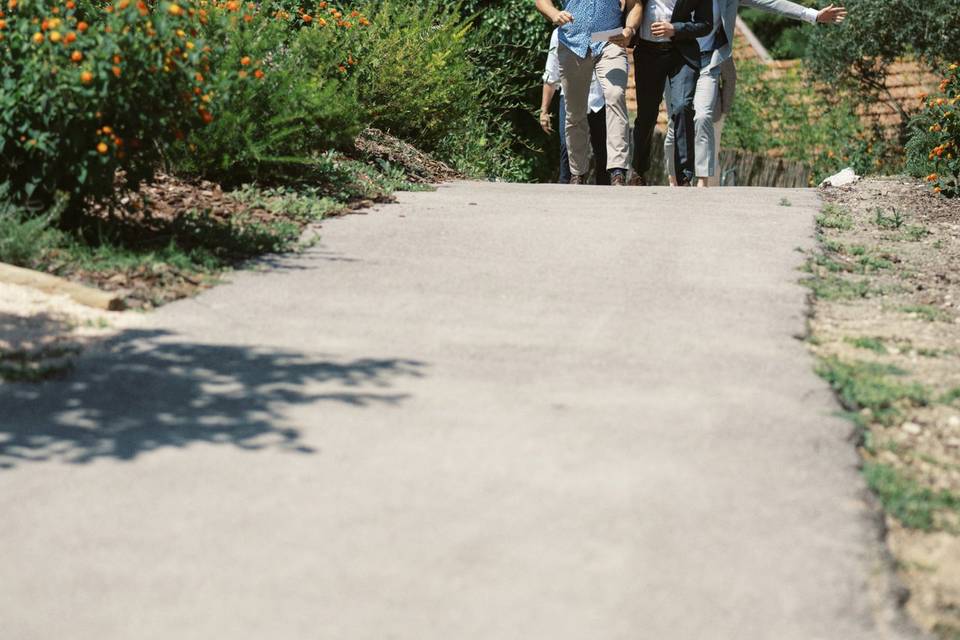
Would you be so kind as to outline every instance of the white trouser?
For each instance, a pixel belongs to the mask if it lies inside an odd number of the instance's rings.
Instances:
[[[709,183],[714,186],[719,184],[718,169],[718,160],[723,117],[718,110],[719,96],[720,70],[718,66],[710,70],[703,69],[698,79],[694,100],[695,115],[694,119],[695,133],[695,173],[698,178],[711,178]],[[672,127],[668,127],[664,151],[668,175],[675,175],[674,166],[674,133]],[[705,57],[704,68],[709,62],[709,58]]]

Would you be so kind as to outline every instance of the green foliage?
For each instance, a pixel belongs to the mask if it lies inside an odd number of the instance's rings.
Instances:
[[[898,209],[892,209],[888,215],[880,208],[876,208],[874,222],[879,229],[896,230],[901,228],[905,222],[905,219]]]
[[[842,25],[835,28],[814,30],[809,43],[806,60],[808,66],[819,80],[852,88],[856,92],[859,102],[885,101],[900,112],[903,128],[900,142],[906,143],[907,125],[911,115],[891,93],[887,81],[891,66],[898,59],[916,57],[933,67],[956,61],[958,56],[957,43],[960,39],[960,15],[955,0],[927,0],[907,3],[902,0],[850,0],[845,3],[851,15]]]
[[[552,26],[538,13],[532,0],[464,0],[461,7],[464,15],[475,15],[477,28],[469,34],[470,49],[469,56],[474,68],[472,78],[482,89],[479,99],[482,110],[466,134],[449,141],[446,147],[452,150],[463,147],[466,151],[450,157],[465,173],[517,181],[552,178],[557,168],[558,154],[552,152],[557,138],[545,136],[531,111],[539,105],[543,68],[546,60]],[[486,144],[475,143],[477,134]]]
[[[9,4],[0,36],[0,183],[7,183],[15,201],[36,203],[38,209],[46,210],[61,191],[69,194],[70,213],[75,214],[85,198],[107,199],[114,194],[115,173],[122,168],[130,185],[150,176],[162,150],[172,142],[176,132],[185,132],[202,125],[206,111],[201,98],[193,93],[195,77],[207,63],[206,43],[185,32],[195,25],[191,0],[136,5],[129,0],[117,0],[79,15],[72,1],[53,7],[39,0],[22,0]]]
[[[809,25],[774,13],[751,8],[744,8],[739,11],[741,17],[774,57],[780,59],[796,59],[802,57],[806,49],[807,43],[813,30]],[[814,0],[800,0],[799,4],[815,8],[817,4]]]
[[[774,149],[781,150],[785,158],[802,162],[812,167],[816,181],[853,162],[854,168],[863,171],[865,164],[874,165],[872,158],[854,159],[852,150],[864,139],[865,133],[851,103],[842,97],[830,98],[814,89],[800,68],[785,69],[779,77],[770,76],[769,67],[750,60],[738,63],[738,94],[732,110],[725,120],[724,145],[757,153],[765,153]]]
[[[832,203],[828,203],[822,208],[821,212],[817,217],[817,223],[819,227],[830,229],[843,230],[848,230],[852,228],[853,224],[853,218],[849,211]]]
[[[911,137],[907,145],[907,170],[914,176],[926,178],[937,192],[949,197],[960,196],[960,114],[957,109],[960,98],[960,64],[955,63],[950,65],[940,87],[941,95],[926,100],[923,96],[924,107],[911,123]],[[960,60],[960,51],[955,54]]]
[[[62,242],[63,233],[50,225],[59,217],[59,209],[43,212],[30,211],[25,207],[16,205],[8,200],[8,189],[0,185],[0,262],[26,267],[35,267],[37,259]],[[58,206],[62,207],[62,201]]]
[[[230,187],[253,181],[266,183],[310,181],[318,174],[316,155],[324,149],[348,147],[362,127],[362,114],[356,98],[355,83],[347,70],[356,29],[329,24],[298,30],[291,29],[290,18],[267,9],[241,10],[212,6],[203,27],[206,38],[215,45],[209,80],[211,108],[216,116],[209,126],[194,132],[170,158],[180,172],[200,175]],[[320,41],[320,46],[307,47],[302,43]]]
[[[827,381],[838,394],[844,407],[852,411],[868,409],[873,417],[884,424],[888,424],[901,415],[902,409],[907,406],[926,406],[930,401],[930,392],[918,383],[904,383],[890,378],[905,374],[902,370],[892,366],[865,362],[845,363],[834,356],[821,361],[816,372]]]
[[[900,307],[900,311],[918,316],[921,319],[928,322],[946,321],[950,318],[949,314],[942,309],[931,305],[909,305]]]
[[[878,354],[887,354],[887,349],[882,338],[870,337],[859,337],[857,338],[847,338],[847,341],[858,348],[872,351]]]
[[[864,465],[864,476],[871,489],[877,494],[885,509],[900,521],[906,527],[924,530],[931,530],[937,527],[936,513],[942,510],[953,511],[960,515],[960,497],[945,490],[935,491],[921,486],[891,466],[869,462]]]
[[[415,3],[381,0],[369,5],[371,23],[355,46],[359,63],[356,68],[360,101],[367,114],[368,124],[403,139],[414,141],[426,151],[434,151],[446,136],[461,129],[463,121],[476,113],[482,87],[474,81],[473,68],[468,56],[470,44],[468,38],[473,26],[459,15],[454,4],[432,0]]]

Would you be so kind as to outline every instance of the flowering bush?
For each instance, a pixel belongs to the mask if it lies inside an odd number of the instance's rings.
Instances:
[[[908,170],[914,175],[925,178],[932,185],[934,190],[950,197],[960,196],[960,111],[960,64],[951,64],[939,88],[941,95],[933,97],[919,96],[925,106],[911,123],[913,133],[908,143]]]
[[[58,191],[68,192],[74,214],[86,198],[102,199],[113,195],[116,172],[121,169],[132,184],[150,175],[161,153],[172,141],[216,118],[206,78],[211,50],[197,32],[203,17],[191,0],[162,1],[148,5],[144,0],[115,0],[95,8],[80,9],[74,1],[0,0],[0,119],[0,183],[7,183],[15,200],[45,205],[53,201]]]
[[[349,51],[345,27],[338,25],[331,14],[329,23],[321,16],[263,4],[199,0],[204,16],[203,35],[213,46],[210,77],[215,109],[222,116],[205,128],[195,130],[172,156],[179,171],[200,175],[230,186],[254,181],[264,183],[310,181],[318,166],[317,155],[328,149],[348,146],[362,128],[363,114],[358,105],[351,75],[355,60]],[[322,30],[328,42],[321,57],[305,58],[297,43],[304,34]]]

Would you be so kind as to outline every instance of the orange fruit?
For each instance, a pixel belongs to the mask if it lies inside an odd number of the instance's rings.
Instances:
[[[85,85],[89,85],[93,81],[94,77],[91,71],[83,71],[80,75],[81,82]]]
[[[81,62],[83,59],[83,54],[79,51],[74,51],[71,55],[71,61],[77,63]]]
[[[115,66],[112,67],[112,72],[114,76],[118,78],[120,77],[122,72],[121,67],[115,65]]]
[[[62,35],[59,31],[54,31],[49,34],[49,40],[53,43],[57,43],[61,41]]]
[[[0,19],[0,30],[2,30],[6,28],[7,24],[5,20]]]
[[[44,41],[44,37],[42,33],[37,32],[33,35],[32,39],[35,44],[40,44]]]
[[[108,145],[103,142],[99,142],[96,148],[99,154],[103,155],[107,153],[108,153],[109,149]]]
[[[240,63],[243,66],[248,66],[251,62],[251,60],[249,56],[245,56],[241,58]]]
[[[182,8],[178,5],[174,3],[168,7],[168,13],[173,16],[180,16],[183,12]]]
[[[265,75],[263,71],[259,69],[256,69],[254,73],[255,78],[260,79],[262,79]]]
[[[88,24],[86,22],[82,21],[77,24],[77,31],[81,32],[81,33],[85,32],[88,28]]]
[[[69,44],[74,42],[75,41],[77,37],[75,32],[71,31],[65,35],[64,39],[65,43]]]

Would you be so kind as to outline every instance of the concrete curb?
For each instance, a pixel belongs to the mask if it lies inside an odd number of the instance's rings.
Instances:
[[[111,311],[121,311],[126,308],[122,298],[116,294],[106,292],[72,282],[59,277],[3,263],[0,263],[0,282],[31,287],[48,293],[66,295],[79,304],[95,308]]]

